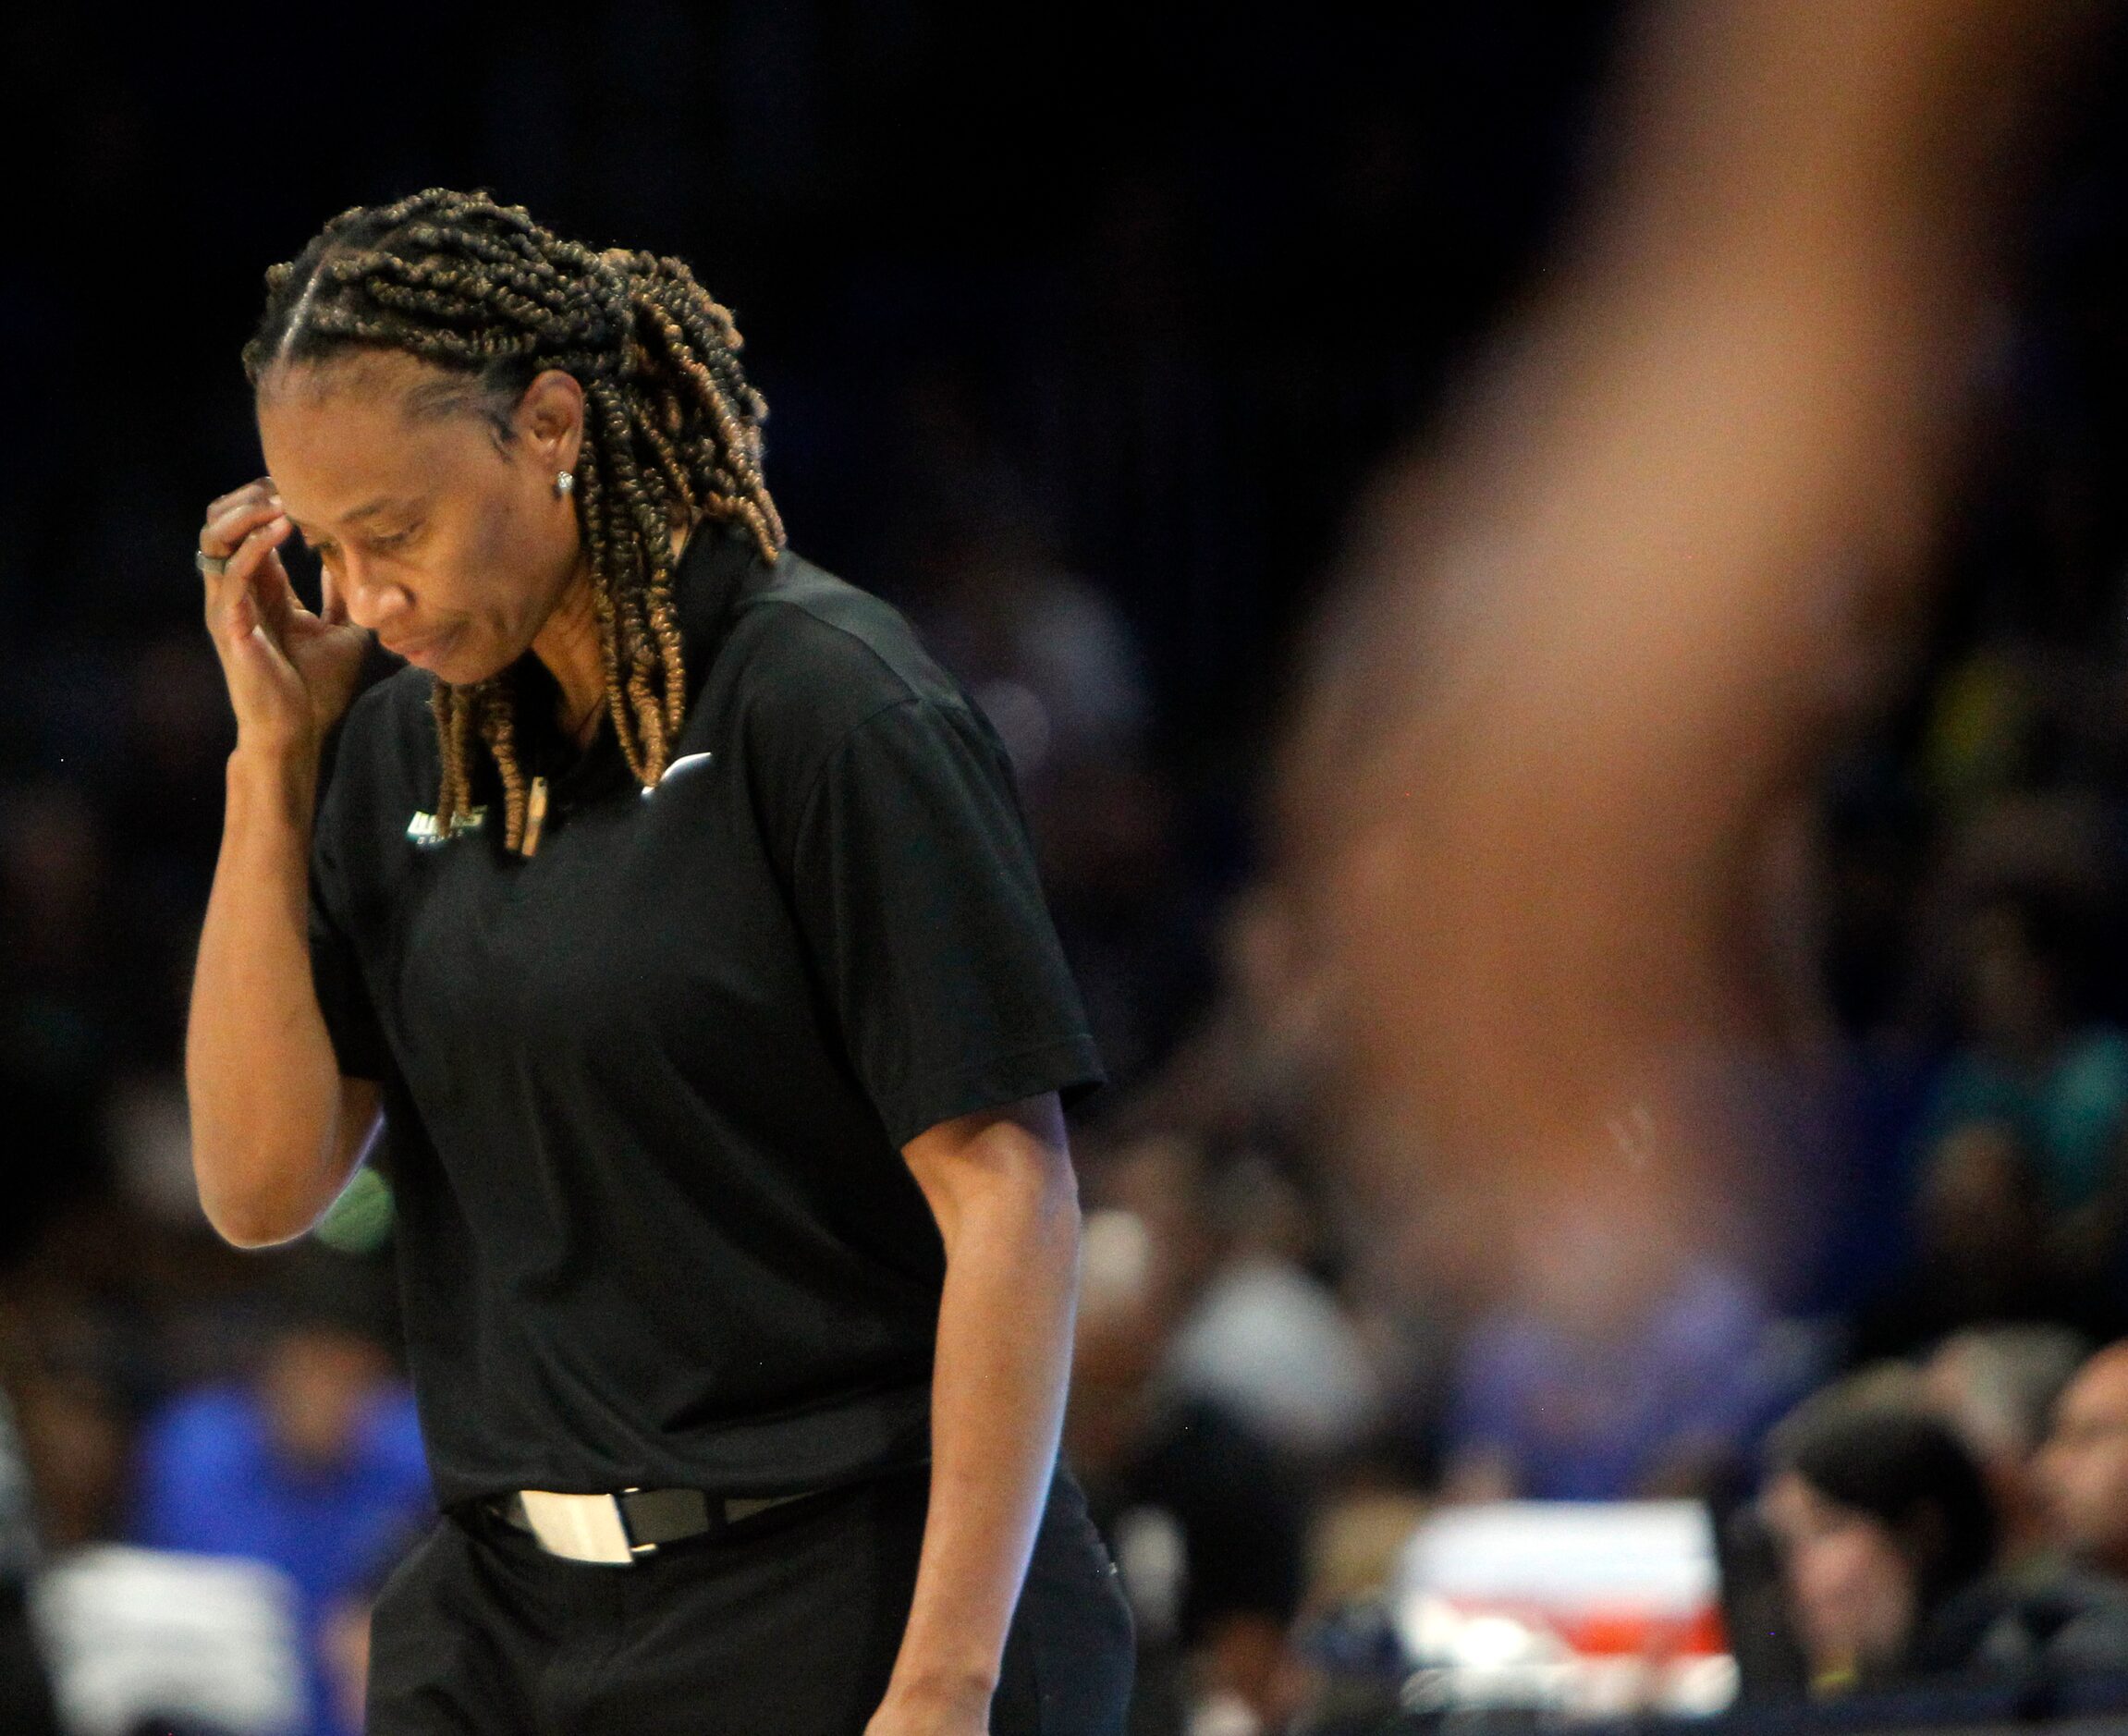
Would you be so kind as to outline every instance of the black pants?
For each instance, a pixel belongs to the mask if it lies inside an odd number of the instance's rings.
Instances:
[[[479,1517],[441,1521],[386,1583],[373,1618],[368,1736],[858,1736],[884,1693],[911,1600],[926,1505],[928,1473],[898,1473],[753,1517],[718,1536],[683,1541],[626,1568],[552,1559],[521,1533]],[[1131,1669],[1130,1618],[1112,1566],[1075,1483],[1060,1472],[1051,1491],[1009,1639],[991,1721],[995,1736],[1114,1736],[1123,1729]]]

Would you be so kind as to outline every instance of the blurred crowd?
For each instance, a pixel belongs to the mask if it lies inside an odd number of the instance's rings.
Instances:
[[[1820,780],[1764,864],[1778,935],[1765,964],[1788,1066],[1720,1084],[1765,1132],[1720,1223],[1669,1222],[1620,1169],[1617,1212],[1436,1227],[1444,1250],[1529,1244],[1542,1286],[1488,1290],[1477,1257],[1413,1270],[1355,1205],[1326,1086],[1326,1021],[1255,835],[1276,716],[1265,703],[1307,597],[1334,564],[1338,516],[1502,300],[1567,179],[1607,6],[1534,59],[1510,21],[1436,26],[1434,67],[1485,71],[1443,111],[1344,70],[1295,67],[1245,31],[1177,144],[1104,167],[1071,207],[1069,248],[1005,223],[1002,265],[883,240],[862,207],[921,180],[922,137],[880,170],[805,104],[868,54],[889,86],[938,69],[933,39],[819,40],[748,101],[774,145],[660,133],[656,148],[728,177],[730,222],[618,188],[642,140],[599,133],[572,168],[518,139],[482,172],[559,226],[667,225],[652,242],[731,265],[772,404],[770,471],[800,548],[897,601],[993,719],[1011,752],[1055,914],[1114,1080],[1074,1129],[1086,1216],[1083,1290],[1065,1447],[1119,1563],[1141,1637],[1138,1735],[1278,1732],[1338,1693],[1338,1634],[1382,1594],[1413,1525],[1448,1502],[1693,1497],[1719,1515],[1731,1637],[1746,1694],[1829,1694],[1926,1676],[2128,1668],[2128,167],[2115,144],[2076,143],[2029,225],[1926,607],[1884,630],[1883,703],[1824,750]],[[286,254],[330,208],[455,167],[451,141],[410,135],[399,181],[294,192],[237,227],[222,350],[191,365],[209,431],[81,418],[33,460],[68,518],[0,497],[0,1086],[15,1138],[0,1254],[0,1729],[53,1729],[38,1677],[59,1681],[77,1726],[177,1677],[201,1728],[358,1729],[366,1604],[429,1510],[419,1443],[396,1356],[389,1187],[366,1172],[302,1245],[248,1256],[214,1241],[193,1199],[177,1065],[191,947],[214,862],[230,723],[185,572],[199,501],[251,473],[233,357],[256,266]],[[106,151],[71,165],[70,209],[141,180],[154,79],[120,56],[83,74]],[[1295,80],[1351,98],[1297,165],[1269,172],[1254,125]],[[663,66],[711,46],[776,57],[790,45],[641,5],[605,22],[675,39]],[[68,332],[98,317],[6,263],[0,327]],[[958,234],[966,179],[935,209],[903,189],[895,219],[921,237]],[[251,1564],[251,1577],[162,1579],[173,1556]],[[192,1681],[170,1656],[169,1610],[197,1613]],[[848,260],[785,244],[821,230],[856,235]],[[688,96],[630,61],[654,116]],[[98,360],[82,347],[82,401],[113,402]],[[1334,283],[1293,262],[1355,261]]]

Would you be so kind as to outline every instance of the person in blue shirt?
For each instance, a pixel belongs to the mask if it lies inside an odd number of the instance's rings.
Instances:
[[[376,1581],[382,1562],[433,1516],[433,1502],[412,1399],[387,1347],[386,1319],[361,1291],[362,1269],[321,1251],[317,1264],[298,1260],[275,1301],[276,1320],[250,1379],[183,1392],[150,1420],[138,1454],[132,1531],[134,1541],[156,1548],[246,1557],[279,1567],[295,1586],[301,1626],[311,1736],[358,1736],[342,1711],[325,1658],[324,1629],[337,1608]]]

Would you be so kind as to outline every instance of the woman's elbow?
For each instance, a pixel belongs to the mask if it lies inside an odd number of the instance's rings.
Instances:
[[[238,1250],[252,1251],[282,1244],[300,1237],[315,1223],[321,1212],[296,1209],[291,1204],[255,1193],[238,1192],[226,1194],[202,1187],[200,1193],[202,1210],[210,1227],[221,1240]]]
[[[196,1138],[193,1150],[195,1180],[202,1211],[211,1228],[225,1241],[239,1249],[259,1249],[292,1241],[311,1229],[329,1205],[337,1190],[327,1185],[330,1167],[320,1153],[300,1155],[285,1150],[248,1153]]]

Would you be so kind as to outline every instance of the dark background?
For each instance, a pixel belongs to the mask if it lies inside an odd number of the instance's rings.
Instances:
[[[348,7],[328,21],[251,10],[134,21],[52,7],[5,27],[23,160],[0,316],[21,415],[7,483],[5,624],[12,642],[152,630],[185,622],[193,602],[157,536],[257,464],[235,354],[257,310],[260,274],[340,208],[434,184],[487,186],[565,234],[679,253],[740,316],[751,367],[772,403],[772,481],[801,547],[863,583],[888,587],[948,439],[1015,471],[1068,561],[1113,593],[1146,640],[1168,736],[1190,755],[1220,757],[1237,727],[1257,728],[1296,614],[1328,566],[1355,478],[1425,411],[1459,359],[1521,285],[1584,158],[1592,81],[1613,33],[1613,7],[1510,3],[1296,16],[1288,8],[942,6]]]

